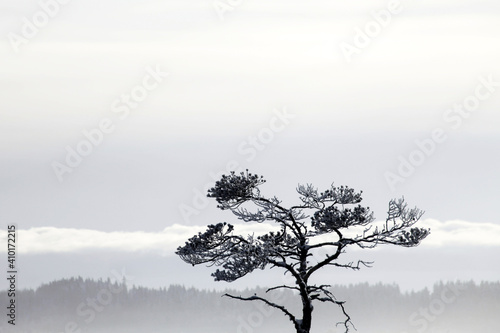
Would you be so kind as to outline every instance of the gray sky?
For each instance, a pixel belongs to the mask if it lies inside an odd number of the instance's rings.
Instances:
[[[404,195],[408,202],[426,211],[423,223],[434,231],[421,247],[404,251],[384,249],[372,254],[379,259],[372,270],[339,275],[340,282],[389,280],[410,287],[421,287],[439,279],[497,279],[500,267],[487,259],[500,254],[500,224],[496,208],[499,201],[500,89],[500,5],[495,1],[359,1],[352,3],[245,0],[229,8],[225,1],[73,1],[43,10],[37,1],[1,1],[0,6],[0,178],[0,233],[5,241],[6,226],[15,222],[20,230],[21,286],[32,287],[54,279],[76,275],[103,277],[123,268],[136,278],[134,283],[155,286],[181,282],[211,288],[216,286],[204,269],[191,269],[171,253],[202,226],[221,221],[236,222],[229,213],[217,211],[216,204],[203,196],[219,175],[227,170],[248,168],[268,179],[262,190],[292,204],[297,183],[312,183],[321,189],[344,184],[364,191],[364,202],[383,220],[389,199]],[[240,286],[262,283],[259,276],[242,279]]]

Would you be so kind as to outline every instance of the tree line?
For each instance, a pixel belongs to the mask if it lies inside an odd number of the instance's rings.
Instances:
[[[259,303],[239,301],[220,296],[227,292],[245,297],[266,292],[266,288],[221,291],[196,289],[178,285],[155,289],[137,286],[127,286],[125,281],[95,280],[78,277],[50,282],[35,289],[20,290],[17,294],[19,309],[16,327],[12,327],[4,319],[0,324],[0,332],[55,333],[112,332],[173,332],[177,333],[218,332],[250,333],[257,332],[290,332],[290,325],[281,312]],[[469,332],[473,331],[485,333],[500,331],[500,282],[439,282],[432,289],[404,292],[395,284],[376,284],[334,285],[329,289],[336,298],[348,301],[352,321],[358,332],[378,333]],[[316,309],[321,319],[313,324],[312,333],[335,333],[344,331],[343,325],[335,326],[334,322],[342,320],[342,314],[338,309],[320,305]],[[290,309],[300,309],[293,290],[280,290],[275,296]],[[6,291],[1,291],[0,299],[7,299]]]

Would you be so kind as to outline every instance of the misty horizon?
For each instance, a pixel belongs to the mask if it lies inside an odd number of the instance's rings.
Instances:
[[[183,287],[179,285],[172,285],[167,288],[154,289],[132,286],[118,276],[113,279],[97,280],[74,278],[55,281],[45,284],[34,290],[22,290],[19,295],[25,315],[20,329],[46,332],[79,330],[97,332],[132,332],[137,329],[155,331],[166,329],[185,332],[195,332],[200,329],[218,331],[222,330],[239,332],[290,332],[290,323],[279,312],[259,305],[233,300],[227,297],[221,297],[222,293],[252,294],[265,292],[265,288],[251,288],[240,291],[228,288],[222,292]],[[499,283],[438,282],[429,290],[402,292],[395,284],[352,284],[348,286],[334,285],[330,288],[338,298],[346,301],[346,306],[358,330],[369,332],[387,332],[416,331],[443,332],[451,330],[455,332],[467,332],[473,327],[485,333],[494,332],[499,320],[494,314],[498,311]],[[342,314],[333,307],[319,306],[314,315],[318,320],[313,332],[327,333],[333,331]],[[283,291],[271,297],[296,312],[295,297],[291,291]],[[2,323],[0,327],[5,332],[12,332]],[[475,311],[470,309],[470,302],[474,302]],[[196,311],[195,319],[191,311]]]

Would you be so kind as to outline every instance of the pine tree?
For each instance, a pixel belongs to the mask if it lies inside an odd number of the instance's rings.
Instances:
[[[208,225],[207,230],[189,239],[184,246],[178,248],[176,252],[184,261],[193,265],[206,264],[222,267],[212,274],[216,281],[234,281],[258,269],[269,267],[282,269],[293,276],[294,285],[279,285],[268,289],[266,293],[281,289],[296,290],[301,300],[302,310],[298,316],[282,305],[274,303],[259,295],[247,297],[224,294],[231,298],[246,301],[258,301],[280,310],[293,324],[297,333],[309,333],[312,325],[312,315],[315,302],[330,302],[340,307],[345,317],[342,322],[347,332],[352,326],[351,319],[344,307],[344,301],[338,301],[329,289],[329,285],[310,284],[311,276],[321,269],[332,266],[357,270],[372,263],[360,260],[356,263],[339,263],[338,259],[347,247],[373,248],[382,244],[389,244],[406,247],[417,246],[429,233],[428,229],[413,227],[424,213],[418,208],[409,209],[403,199],[389,201],[388,215],[384,224],[377,225],[370,209],[359,204],[362,200],[362,193],[345,186],[333,186],[321,193],[310,184],[300,185],[296,189],[299,195],[300,203],[290,207],[284,207],[278,198],[262,196],[259,188],[265,181],[262,176],[250,173],[247,169],[246,173],[223,175],[208,192],[208,197],[215,198],[221,210],[229,210],[242,221],[261,223],[272,221],[279,227],[279,231],[271,232],[260,236],[235,234],[234,226],[225,222]],[[358,231],[355,236],[346,236],[346,229]],[[248,204],[253,204],[254,211],[247,210]],[[317,236],[323,236],[319,242]]]

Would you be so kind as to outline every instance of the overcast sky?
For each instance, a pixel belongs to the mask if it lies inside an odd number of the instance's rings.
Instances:
[[[384,220],[389,199],[404,196],[409,203],[426,211],[422,225],[432,227],[432,234],[419,248],[357,252],[352,255],[378,259],[371,271],[338,274],[338,281],[387,281],[418,288],[440,279],[498,279],[499,264],[489,259],[500,256],[500,222],[497,211],[500,194],[500,131],[500,4],[493,0],[423,0],[334,2],[330,1],[220,0],[72,1],[66,2],[0,0],[0,218],[4,241],[7,225],[16,224],[19,231],[20,286],[31,287],[59,278],[73,276],[106,277],[125,268],[137,284],[156,286],[178,283],[212,288],[217,286],[204,268],[191,268],[173,254],[175,248],[206,225],[222,221],[237,223],[229,212],[217,211],[215,202],[205,198],[206,189],[223,173],[247,168],[267,178],[263,193],[294,203],[297,183],[312,183],[323,190],[333,182],[364,191],[364,203],[374,209],[377,220]],[[259,275],[241,280],[239,287],[266,282]],[[243,232],[252,226],[241,225]]]

